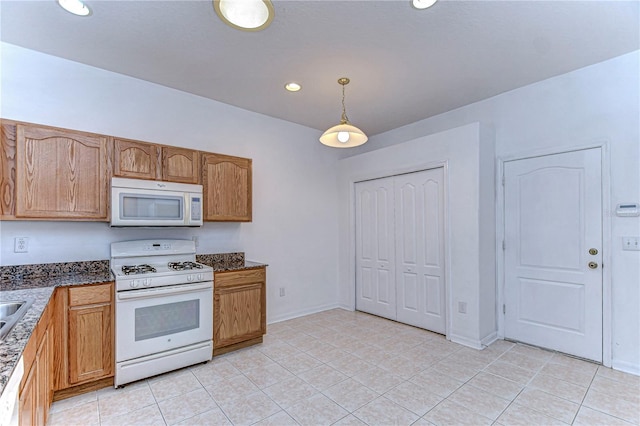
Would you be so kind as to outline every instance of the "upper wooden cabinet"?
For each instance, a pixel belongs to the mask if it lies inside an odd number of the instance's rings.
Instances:
[[[200,173],[199,152],[189,149],[165,146],[142,142],[113,138],[113,145],[114,158],[113,163],[113,176],[121,177],[145,179],[197,184],[200,180]]]
[[[244,221],[248,222],[252,220],[252,160],[248,159],[216,154],[202,153],[203,175],[204,221]]]
[[[108,137],[52,128],[18,124],[16,128],[16,155],[15,159],[16,179],[15,217],[20,218],[85,219],[92,220],[108,220],[108,190],[110,171]]]
[[[2,121],[0,137],[0,144],[1,148],[0,155],[0,219],[15,218],[15,165],[16,143],[16,128],[15,124],[9,123]]]
[[[164,146],[162,149],[162,180],[167,181],[196,184],[200,183],[200,169],[199,152],[188,149]]]
[[[252,160],[248,159],[138,141],[7,120],[0,120],[0,220],[62,220],[109,221],[110,181],[112,176],[203,185],[203,221],[251,222],[252,218]]]
[[[155,180],[157,177],[157,173],[160,149],[157,145],[121,139],[114,139],[113,146],[114,153],[113,170],[113,176],[121,177],[145,179],[150,179]]]

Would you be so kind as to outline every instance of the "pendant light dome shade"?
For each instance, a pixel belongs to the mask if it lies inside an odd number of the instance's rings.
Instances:
[[[344,86],[351,81],[347,78],[342,78],[338,79],[338,83],[342,85],[342,105],[343,109],[340,124],[332,127],[325,131],[319,139],[322,144],[332,147],[341,148],[349,148],[358,146],[367,142],[368,138],[363,131],[349,123],[346,113],[345,104],[345,90]]]
[[[327,146],[341,148],[348,148],[358,146],[367,142],[368,138],[360,129],[346,122],[347,123],[342,123],[332,127],[325,131],[320,138],[320,142]]]

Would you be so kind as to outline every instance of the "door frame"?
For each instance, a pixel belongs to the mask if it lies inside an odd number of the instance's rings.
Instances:
[[[444,249],[444,267],[445,315],[445,338],[450,341],[452,302],[450,297],[451,291],[450,285],[451,267],[449,212],[449,197],[448,193],[449,181],[449,160],[422,163],[411,167],[394,168],[386,169],[373,172],[355,175],[349,177],[349,195],[350,199],[349,208],[349,271],[352,299],[349,308],[355,312],[356,306],[356,219],[355,209],[356,204],[355,183],[389,177],[439,168],[443,168],[443,205]]]
[[[602,358],[604,366],[611,367],[612,361],[612,308],[611,285],[611,226],[610,203],[610,158],[608,141],[596,141],[596,142],[562,148],[555,147],[539,149],[498,157],[496,164],[496,240],[497,284],[497,301],[496,305],[498,322],[498,337],[504,340],[504,314],[502,308],[504,303],[505,269],[504,251],[502,247],[505,236],[505,209],[503,180],[504,176],[504,163],[532,158],[592,149],[600,149],[601,160],[602,210],[602,337]]]

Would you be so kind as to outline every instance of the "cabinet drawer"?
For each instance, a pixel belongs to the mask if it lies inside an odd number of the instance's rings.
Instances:
[[[112,298],[112,284],[105,284],[101,285],[69,288],[69,306],[78,306],[105,303],[110,303]]]
[[[223,287],[239,285],[250,283],[263,282],[266,280],[265,268],[259,268],[261,269],[256,269],[236,271],[222,272],[215,273],[214,282],[214,288],[218,287]]]

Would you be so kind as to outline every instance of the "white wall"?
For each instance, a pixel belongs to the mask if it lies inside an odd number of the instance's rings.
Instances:
[[[494,219],[494,169],[493,140],[491,132],[475,123],[341,160],[339,188],[341,205],[340,234],[340,258],[341,304],[353,310],[355,304],[355,273],[353,260],[355,256],[354,182],[431,168],[443,164],[445,168],[445,262],[449,313],[447,335],[454,341],[477,348],[496,337],[496,316],[495,297],[490,304],[483,297],[483,293],[495,294],[495,237],[481,228],[481,219]],[[467,303],[467,314],[458,313],[458,302]]]
[[[4,221],[1,225],[0,265],[4,265],[109,259],[109,243],[115,241],[156,237],[187,238],[199,235],[198,253],[245,251],[247,259],[268,263],[268,322],[334,306],[337,299],[337,259],[336,255],[337,235],[335,176],[337,152],[320,144],[318,131],[143,81],[2,43],[1,117],[6,118],[245,157],[253,158],[253,223],[207,223],[203,228],[162,230],[142,229],[111,229],[104,223]],[[29,236],[29,253],[13,253],[14,236]],[[286,297],[280,298],[278,294],[278,287],[286,287]]]
[[[610,256],[611,263],[604,268],[610,268],[612,300],[611,312],[612,364],[615,368],[640,374],[640,264],[640,252],[622,251],[621,236],[640,236],[640,219],[615,217],[615,204],[640,201],[640,52],[636,51],[616,58],[534,84],[372,137],[368,143],[342,155],[351,156],[416,139],[473,122],[482,123],[495,130],[496,156],[500,158],[524,155],[540,150],[559,150],[596,143],[606,142],[610,149],[610,205],[605,207],[605,220],[611,228],[611,241],[605,241],[604,252]],[[347,285],[343,277],[341,264],[341,284],[343,293]],[[343,205],[342,210],[349,208]]]

